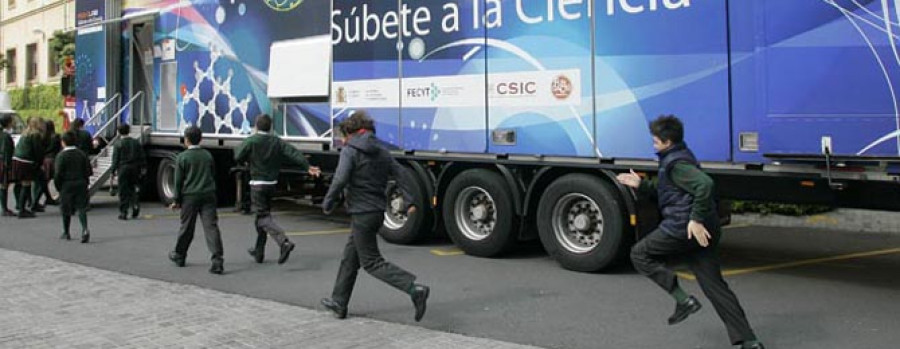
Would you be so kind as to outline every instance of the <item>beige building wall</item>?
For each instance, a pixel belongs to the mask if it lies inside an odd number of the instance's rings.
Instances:
[[[53,76],[49,75],[51,69],[49,51],[49,41],[54,31],[74,28],[75,18],[75,0],[0,0],[0,48],[5,57],[9,49],[15,49],[16,53],[15,72],[16,76],[14,83],[7,84],[7,71],[0,72],[0,90],[5,90],[24,87],[26,83],[31,84],[59,83],[61,71]],[[26,51],[29,44],[37,44],[37,77],[31,81],[27,79]]]

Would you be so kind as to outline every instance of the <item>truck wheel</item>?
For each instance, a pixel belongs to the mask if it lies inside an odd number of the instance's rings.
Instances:
[[[618,261],[628,247],[625,238],[623,212],[614,190],[599,178],[583,174],[571,174],[558,179],[550,185],[542,196],[538,207],[537,216],[539,237],[547,252],[566,269],[585,272],[599,271]]]
[[[175,198],[175,185],[174,181],[175,167],[175,163],[174,159],[169,158],[165,158],[160,160],[157,171],[157,188],[158,196],[161,202],[166,205],[171,204]]]
[[[514,216],[512,198],[506,183],[500,175],[492,171],[481,169],[475,169],[462,172],[449,184],[443,205],[443,213],[445,225],[448,234],[458,247],[468,254],[476,256],[487,257],[497,256],[510,248],[515,241],[513,230]]]
[[[411,191],[417,211],[410,216],[402,209],[404,205],[403,198],[398,186],[392,182],[388,190],[388,205],[386,209],[384,223],[379,233],[386,241],[397,244],[410,244],[424,240],[432,236],[431,231],[434,217],[427,202],[424,185],[408,167],[403,180],[412,181]]]

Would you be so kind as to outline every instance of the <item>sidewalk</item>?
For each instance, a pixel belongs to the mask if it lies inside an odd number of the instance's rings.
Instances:
[[[733,216],[732,225],[749,225],[794,228],[818,228],[854,232],[887,234],[900,234],[900,215],[896,212],[854,209],[837,209],[830,212],[815,215],[798,217],[780,215],[776,214],[762,215],[754,213],[737,214]]]
[[[0,348],[321,348],[533,348],[524,346],[453,334],[362,318],[334,319],[327,313],[265,300],[250,298],[196,287],[141,278],[8,250],[0,248]]]

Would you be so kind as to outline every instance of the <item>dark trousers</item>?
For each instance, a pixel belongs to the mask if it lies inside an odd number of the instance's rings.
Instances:
[[[137,191],[137,189],[140,184],[140,168],[136,166],[123,166],[119,171],[118,186],[119,184],[119,210],[122,215],[127,215],[129,209],[133,210],[133,212],[137,212],[140,208],[139,203],[139,197]]]
[[[635,268],[643,275],[647,276],[670,294],[678,285],[676,274],[670,269],[666,267],[665,260],[674,257],[684,259],[695,276],[702,290],[714,307],[719,316],[725,324],[732,344],[739,344],[745,341],[756,339],[736,296],[731,290],[722,276],[718,250],[719,233],[718,229],[709,229],[713,238],[708,247],[703,248],[694,240],[683,238],[675,237],[657,229],[640,241],[632,248],[631,257]]]
[[[216,200],[214,196],[208,196],[206,197],[185,197],[182,203],[181,212],[181,226],[178,235],[175,250],[175,252],[184,258],[193,239],[198,214],[200,216],[203,225],[207,246],[212,255],[212,262],[222,262],[224,254],[220,231],[218,225],[218,218],[216,210]]]
[[[271,201],[275,193],[275,185],[252,185],[251,189],[252,205],[255,212],[255,226],[257,233],[257,238],[255,248],[259,250],[265,249],[266,237],[268,233],[276,242],[280,246],[289,241],[286,236],[283,228],[276,224],[271,214]]]
[[[63,224],[63,232],[68,234],[70,230],[71,218],[73,214],[77,214],[83,231],[88,230],[87,223],[87,216],[86,211],[88,204],[88,189],[87,182],[79,183],[62,183],[60,190],[60,208]]]
[[[352,233],[345,247],[337,279],[333,290],[332,299],[346,306],[350,299],[360,267],[374,277],[407,294],[412,289],[416,276],[385,260],[380,253],[377,243],[377,232],[382,225],[384,217],[382,211],[377,213],[357,214],[351,216],[351,227]]]

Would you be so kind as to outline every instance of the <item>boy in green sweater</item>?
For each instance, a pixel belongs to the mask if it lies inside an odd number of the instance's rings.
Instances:
[[[0,208],[2,216],[7,217],[15,216],[15,213],[8,209],[8,185],[10,181],[10,173],[15,145],[11,135],[12,131],[13,118],[9,115],[4,115],[0,117]]]
[[[90,235],[88,228],[86,210],[88,202],[88,184],[92,171],[87,155],[76,147],[77,137],[74,132],[68,131],[62,137],[63,149],[57,156],[54,162],[54,182],[60,194],[60,207],[63,224],[63,232],[60,239],[70,240],[70,226],[72,213],[77,212],[82,229],[81,243],[89,243]]]
[[[181,208],[181,224],[175,248],[169,255],[169,259],[179,267],[184,267],[188,249],[193,239],[197,216],[200,215],[202,221],[208,248],[212,254],[212,266],[209,272],[215,274],[223,274],[223,246],[220,233],[216,208],[216,187],[214,179],[215,169],[212,155],[206,150],[201,148],[199,144],[202,139],[202,132],[197,126],[190,126],[184,132],[184,145],[188,148],[176,157],[175,182],[175,202],[171,204],[170,209]]]
[[[652,280],[673,297],[676,302],[675,312],[668,318],[668,325],[675,325],[701,309],[700,302],[680,287],[675,273],[665,265],[665,260],[671,257],[683,257],[694,274],[703,292],[709,299],[726,327],[732,345],[740,345],[744,349],[764,349],[764,345],[756,337],[737,298],[722,276],[717,246],[721,235],[719,220],[715,207],[713,180],[700,169],[699,162],[683,140],[684,126],[676,116],[660,116],[649,125],[654,147],[659,157],[659,169],[656,181],[643,180],[633,172],[620,174],[616,177],[620,183],[638,190],[643,198],[656,198],[662,219],[657,228],[634,245],[631,252],[631,259],[636,270]]]
[[[114,147],[112,166],[114,173],[118,175],[119,194],[119,206],[120,214],[118,218],[121,220],[127,220],[129,207],[132,211],[132,219],[139,217],[140,208],[139,198],[137,194],[137,189],[140,184],[140,177],[142,169],[146,164],[146,158],[142,147],[139,141],[130,136],[130,126],[126,124],[118,126],[118,131],[120,138]]]
[[[287,260],[295,245],[284,235],[284,229],[277,225],[271,215],[271,201],[275,193],[279,173],[284,163],[293,163],[308,171],[314,177],[320,175],[320,169],[314,166],[310,166],[303,154],[295,148],[275,135],[271,134],[272,120],[270,116],[264,114],[256,117],[255,123],[256,134],[246,139],[236,152],[234,160],[238,163],[249,163],[251,175],[250,185],[252,206],[256,212],[255,223],[257,234],[255,246],[247,251],[257,263],[262,263],[264,259],[265,244],[267,240],[267,233],[275,239],[280,249],[279,265]]]

